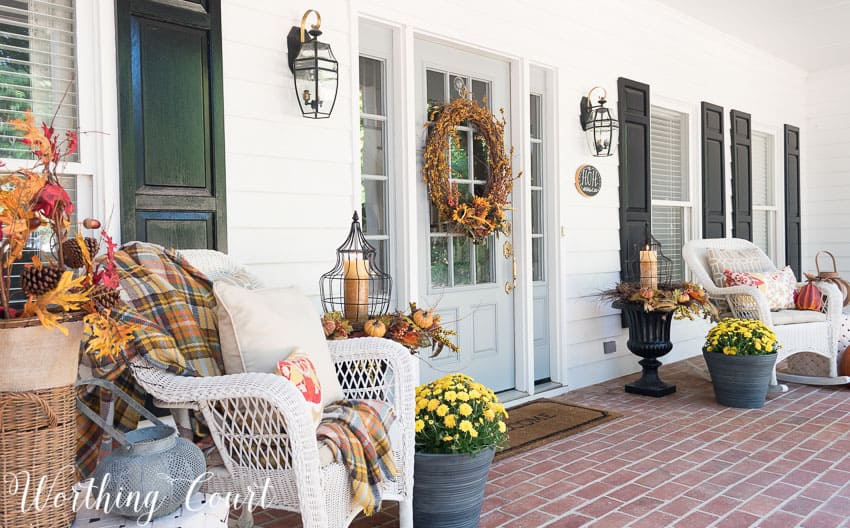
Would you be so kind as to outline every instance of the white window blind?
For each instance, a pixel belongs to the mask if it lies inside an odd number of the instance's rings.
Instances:
[[[754,132],[752,138],[752,184],[753,216],[753,242],[772,258],[775,257],[775,233],[776,213],[773,162],[773,137],[769,134]]]
[[[650,147],[652,208],[651,215],[652,233],[661,245],[662,253],[672,260],[671,281],[681,281],[685,279],[685,270],[681,250],[689,235],[689,221],[691,207],[690,198],[688,166],[688,118],[687,114],[659,107],[652,106],[650,114]]]
[[[6,123],[11,119],[22,118],[26,109],[31,109],[37,122],[53,122],[57,131],[76,130],[78,126],[77,89],[76,85],[75,0],[0,0],[0,158],[30,158],[29,148],[20,141],[19,134]],[[78,161],[75,153],[71,161]]]

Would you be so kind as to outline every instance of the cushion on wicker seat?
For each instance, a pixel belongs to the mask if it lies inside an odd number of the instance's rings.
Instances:
[[[322,406],[343,399],[343,394],[318,315],[307,297],[296,288],[273,288],[257,290],[249,290],[223,282],[216,282],[214,288],[217,304],[217,312],[222,355],[226,373],[257,372],[275,373],[280,361],[288,357],[297,348],[303,351],[315,366],[322,387]]]
[[[823,322],[827,320],[825,313],[808,310],[797,310],[789,309],[787,310],[780,310],[772,313],[772,321],[774,325],[783,325],[807,323],[818,322]]]

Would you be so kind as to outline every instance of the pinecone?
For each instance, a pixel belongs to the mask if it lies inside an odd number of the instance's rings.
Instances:
[[[56,266],[45,265],[40,268],[30,265],[26,265],[21,273],[21,289],[28,295],[39,296],[55,288],[63,274],[63,270]]]
[[[67,267],[76,269],[84,267],[85,263],[83,257],[82,251],[76,239],[73,238],[63,241],[62,248],[64,260]],[[93,259],[99,250],[99,242],[94,238],[90,237],[86,237],[84,241],[88,249],[90,257]]]
[[[98,311],[103,312],[114,308],[120,301],[120,293],[118,289],[109,288],[102,285],[96,285],[92,291],[91,295],[91,299],[94,303]]]

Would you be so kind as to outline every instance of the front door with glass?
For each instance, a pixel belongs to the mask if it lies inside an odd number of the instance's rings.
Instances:
[[[418,245],[421,305],[436,305],[445,327],[458,331],[457,342],[461,349],[459,355],[447,350],[437,358],[427,360],[421,369],[423,382],[450,372],[461,371],[498,391],[515,387],[514,318],[513,277],[515,268],[511,237],[492,235],[480,244],[473,244],[465,235],[451,232],[445,224],[439,223],[424,186],[419,184],[418,232],[423,233]],[[419,176],[429,114],[434,108],[443,103],[462,96],[471,96],[497,114],[503,108],[509,121],[510,66],[508,62],[461,51],[447,46],[421,40],[416,42],[416,89],[418,142]],[[447,155],[451,156],[452,180],[464,196],[481,195],[486,188],[488,167],[486,149],[474,126],[460,126]]]

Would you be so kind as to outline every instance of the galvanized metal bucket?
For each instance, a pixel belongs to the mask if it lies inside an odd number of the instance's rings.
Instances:
[[[172,513],[185,503],[188,494],[199,491],[196,480],[206,472],[205,456],[197,446],[185,439],[178,437],[176,429],[164,423],[110,382],[98,379],[79,381],[78,385],[95,385],[108,389],[153,423],[153,427],[139,429],[123,434],[119,432],[78,399],[77,406],[80,411],[110,435],[121,446],[114,449],[98,466],[92,476],[94,495],[124,499],[111,506],[109,512],[136,519],[155,518]]]
[[[415,453],[413,505],[415,528],[476,528],[479,522],[488,474],[493,460],[495,449],[488,449],[475,455],[465,454],[437,454]]]
[[[738,408],[760,408],[764,406],[773,368],[776,360],[776,354],[758,355],[727,355],[716,352],[702,352],[710,373],[716,397],[716,401],[723,405]]]

